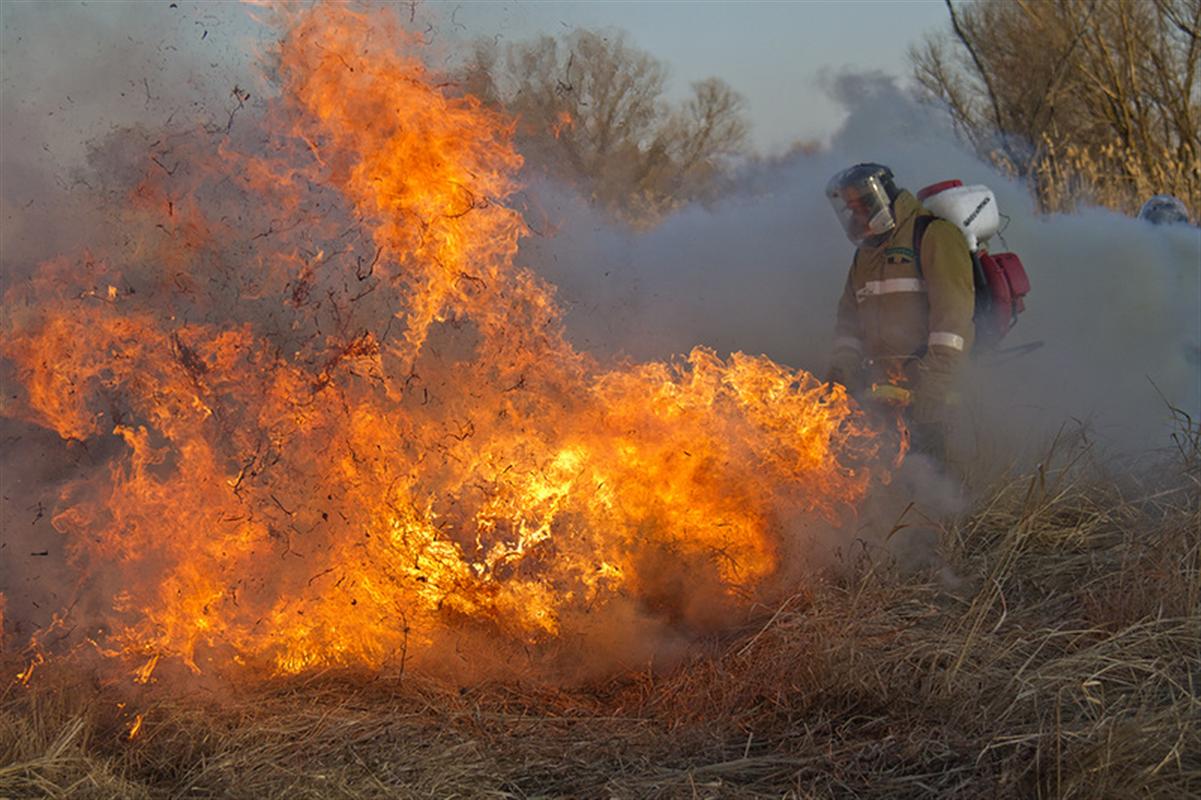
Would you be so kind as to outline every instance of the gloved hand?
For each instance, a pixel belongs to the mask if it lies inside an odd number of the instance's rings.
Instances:
[[[918,366],[911,408],[911,416],[913,421],[920,424],[940,422],[946,420],[948,399],[951,392],[951,375],[938,369],[931,369],[927,364],[923,363]]]
[[[911,448],[913,452],[926,454],[945,464],[949,462],[948,440],[953,408],[953,402],[956,396],[952,388],[952,379],[950,375],[940,370],[928,368],[925,364],[919,365],[910,413]]]
[[[872,384],[869,394],[870,399],[880,404],[898,408],[904,408],[911,405],[913,398],[913,393],[906,388],[892,384]]]
[[[849,394],[856,395],[862,391],[865,383],[862,368],[857,364],[840,363],[836,360],[828,370],[826,380],[828,382],[841,384],[846,387]]]
[[[945,427],[941,422],[925,423],[913,422],[910,427],[910,444],[911,452],[924,454],[943,462],[947,461],[948,454],[946,444],[947,435]]]

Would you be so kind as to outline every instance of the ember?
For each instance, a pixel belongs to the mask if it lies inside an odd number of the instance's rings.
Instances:
[[[880,445],[840,389],[762,358],[696,349],[680,361],[605,368],[567,342],[552,288],[515,263],[523,218],[507,204],[521,160],[509,142],[513,123],[436,83],[414,54],[418,44],[394,19],[336,4],[290,15],[278,61],[280,94],[255,110],[243,91],[229,126],[156,141],[122,212],[118,241],[77,257],[45,264],[35,279],[8,292],[0,352],[15,365],[24,388],[23,414],[67,438],[120,437],[122,454],[64,492],[54,521],[90,591],[99,651],[128,659],[138,682],[150,681],[159,662],[180,661],[196,671],[244,668],[279,674],[330,666],[401,667],[463,628],[528,647],[578,634],[607,610],[632,608],[687,621],[694,594],[709,592],[729,609],[751,602],[806,524],[839,520],[868,490]],[[687,578],[665,586],[664,570]]]

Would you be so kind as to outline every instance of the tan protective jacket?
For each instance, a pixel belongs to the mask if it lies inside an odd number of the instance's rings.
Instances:
[[[865,245],[857,248],[838,309],[832,360],[832,377],[853,390],[868,382],[900,383],[913,391],[913,419],[918,422],[937,422],[942,418],[956,371],[973,344],[974,293],[970,255],[964,236],[952,223],[937,218],[928,224],[921,246],[921,268],[916,264],[913,242],[914,224],[919,214],[929,214],[912,194],[903,190],[893,203],[897,224],[887,241],[876,247]]]

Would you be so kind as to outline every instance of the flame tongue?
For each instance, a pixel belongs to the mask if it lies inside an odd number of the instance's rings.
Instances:
[[[197,136],[174,145],[175,171],[149,167],[122,219],[130,240],[75,263],[47,263],[36,280],[5,298],[13,309],[3,350],[23,379],[30,415],[67,438],[117,434],[126,447],[107,469],[68,488],[54,525],[68,535],[73,559],[101,585],[121,585],[102,614],[115,648],[143,655],[137,677],[147,681],[164,654],[193,666],[249,663],[289,674],[328,664],[379,667],[420,653],[448,631],[469,624],[526,644],[562,637],[579,618],[617,604],[670,605],[659,580],[664,567],[733,601],[748,595],[777,569],[786,521],[805,514],[832,519],[866,492],[869,472],[849,466],[875,457],[875,440],[853,415],[844,394],[765,359],[695,350],[684,361],[603,371],[568,344],[550,286],[513,264],[524,225],[504,203],[521,160],[509,143],[511,124],[470,98],[449,98],[433,84],[418,61],[394,48],[412,39],[388,16],[366,17],[336,5],[294,15],[279,57],[283,91],[252,134],[230,142]]]

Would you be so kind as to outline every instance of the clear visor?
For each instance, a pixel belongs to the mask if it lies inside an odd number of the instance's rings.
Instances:
[[[891,211],[889,197],[881,182],[874,176],[853,185],[840,185],[841,174],[834,178],[827,187],[827,196],[850,240],[857,245],[869,238],[885,233],[895,227],[895,220]]]

